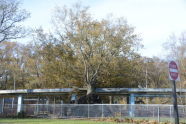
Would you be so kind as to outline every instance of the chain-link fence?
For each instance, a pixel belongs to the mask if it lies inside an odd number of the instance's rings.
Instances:
[[[150,119],[160,121],[172,121],[174,120],[173,115],[173,106],[171,105],[158,105],[138,104],[133,105],[117,104],[25,104],[23,105],[22,106],[22,110],[26,115],[27,116],[33,117],[54,118],[102,118],[106,117],[125,118],[129,118],[146,119]],[[0,113],[0,116],[3,117],[12,116],[16,116],[17,114],[17,105],[11,105],[5,105]],[[179,110],[179,114],[180,120],[186,122],[186,106],[182,105],[178,105]]]

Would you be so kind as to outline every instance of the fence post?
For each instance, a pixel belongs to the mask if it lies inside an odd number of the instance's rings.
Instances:
[[[122,121],[122,105],[120,105],[120,118]]]
[[[47,109],[48,114],[49,112],[49,98],[47,97],[46,105]]]
[[[39,98],[38,96],[36,107],[36,113],[38,116],[39,112]]]
[[[2,100],[2,105],[1,112],[4,113],[4,101],[5,103],[4,96]]]
[[[62,111],[62,101],[61,104],[61,118],[63,116]]]
[[[160,123],[160,107],[158,105],[158,123]]]
[[[89,103],[88,105],[88,119],[89,117]]]
[[[104,117],[103,110],[103,102],[102,105],[102,119]]]
[[[170,106],[170,119],[171,117],[171,110],[172,112],[171,104]]]
[[[54,116],[56,112],[56,99],[54,95],[54,100],[53,104]]]
[[[155,114],[154,110],[155,106],[153,106],[153,119],[154,117],[154,112]]]

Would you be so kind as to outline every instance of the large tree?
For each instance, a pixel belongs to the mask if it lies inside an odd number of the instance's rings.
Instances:
[[[134,32],[134,28],[128,25],[126,21],[122,18],[114,19],[113,18],[107,19],[103,19],[97,20],[92,17],[87,8],[77,4],[72,8],[68,8],[64,7],[62,8],[58,7],[55,12],[55,16],[53,17],[53,21],[55,29],[57,40],[62,43],[73,51],[74,56],[76,59],[76,68],[74,69],[79,69],[79,73],[81,73],[84,84],[87,88],[87,95],[93,93],[95,88],[96,84],[104,81],[100,80],[102,76],[106,74],[107,70],[109,70],[109,67],[116,67],[121,72],[113,76],[117,76],[128,78],[126,73],[135,72],[135,70],[131,71],[132,70],[131,65],[135,59],[140,56],[135,51],[140,47],[139,42],[139,38]],[[125,64],[125,68],[122,68],[123,72],[117,64]],[[110,77],[114,75],[110,75]]]
[[[22,9],[21,10],[19,5],[20,5],[19,1],[15,0],[0,0],[0,42],[5,41],[7,41],[11,39],[21,38],[21,37],[25,36],[25,30],[21,25],[20,23],[24,21],[25,19],[29,17],[29,13]]]

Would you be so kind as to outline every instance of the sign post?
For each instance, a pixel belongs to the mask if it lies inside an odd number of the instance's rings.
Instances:
[[[169,79],[172,80],[173,86],[172,90],[173,92],[173,100],[174,112],[175,124],[179,124],[179,118],[178,109],[177,102],[176,87],[176,83],[175,85],[176,82],[179,78],[178,67],[176,62],[174,61],[170,61],[169,64]]]

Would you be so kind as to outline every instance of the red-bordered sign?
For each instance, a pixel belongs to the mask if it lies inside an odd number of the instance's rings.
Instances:
[[[169,76],[170,80],[175,80],[175,81],[179,79],[178,66],[176,62],[174,61],[170,61],[169,64]]]

